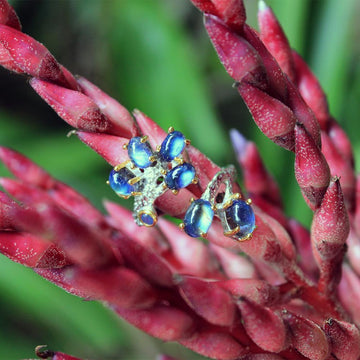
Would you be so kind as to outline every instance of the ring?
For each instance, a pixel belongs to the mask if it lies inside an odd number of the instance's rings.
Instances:
[[[200,198],[196,200],[193,199],[184,217],[184,221],[180,226],[190,237],[206,237],[209,229],[213,221],[214,216],[220,219],[224,230],[224,235],[232,238],[238,241],[244,241],[250,239],[256,227],[255,222],[255,216],[251,204],[251,199],[243,200],[240,193],[233,193],[232,187],[232,183],[236,176],[235,168],[232,165],[219,171],[208,184],[205,190]]]
[[[191,143],[181,132],[177,131],[170,127],[167,135],[163,142],[154,151],[147,140],[149,136],[135,137],[131,138],[128,144],[124,144],[124,149],[127,149],[129,159],[122,163],[114,167],[110,173],[108,183],[118,196],[127,199],[134,195],[134,207],[133,216],[137,225],[151,227],[155,225],[157,221],[157,213],[155,209],[154,203],[156,199],[170,189],[175,195],[181,189],[186,187],[191,184],[196,184],[198,180],[195,173],[195,168],[190,164],[183,160],[182,153],[185,147]]]

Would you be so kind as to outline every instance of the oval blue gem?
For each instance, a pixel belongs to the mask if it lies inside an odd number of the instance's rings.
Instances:
[[[255,228],[255,216],[253,210],[250,205],[248,205],[245,201],[241,200],[235,200],[231,206],[226,209],[226,214],[229,225],[234,229],[238,226],[240,227],[240,231],[236,235],[239,237],[243,238],[247,236],[253,232]]]
[[[129,157],[136,166],[140,168],[145,168],[149,167],[152,163],[149,159],[153,154],[152,150],[148,142],[141,142],[141,137],[132,137],[128,145],[128,155]]]
[[[193,166],[191,164],[187,163],[183,163],[183,164],[177,166],[170,170],[167,174],[165,178],[165,182],[168,187],[173,190],[176,190],[187,187],[191,183],[195,176],[195,170]]]
[[[184,220],[184,230],[189,236],[194,237],[199,237],[207,233],[210,226],[213,220],[214,212],[211,206],[210,202],[202,199],[199,199],[192,202],[185,215]]]
[[[123,196],[130,196],[132,192],[136,191],[134,186],[129,184],[128,181],[135,176],[126,168],[123,168],[118,171],[115,171],[114,169],[110,172],[109,179],[109,184],[111,187],[118,195]]]
[[[183,134],[181,132],[177,131],[172,131],[174,132],[169,133],[162,143],[161,146],[159,153],[162,159],[169,162],[173,160],[181,154],[185,146],[185,138]]]
[[[154,225],[155,224],[155,220],[154,220],[153,216],[150,216],[152,215],[145,213],[143,213],[140,215],[140,219],[143,224],[150,227]]]

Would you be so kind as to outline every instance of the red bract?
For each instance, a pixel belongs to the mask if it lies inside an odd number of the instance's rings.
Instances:
[[[67,291],[82,298],[102,301],[124,319],[149,334],[165,341],[176,341],[204,356],[223,360],[332,359],[356,360],[360,354],[360,274],[359,259],[360,237],[360,181],[356,182],[351,144],[345,133],[330,115],[324,92],[306,64],[291,48],[273,12],[261,0],[259,13],[260,35],[245,23],[245,10],[241,0],[191,0],[205,15],[205,26],[222,63],[232,78],[261,131],[276,144],[295,153],[295,176],[306,201],[314,213],[311,231],[284,214],[279,188],[265,167],[256,146],[234,130],[231,135],[236,154],[244,175],[246,192],[233,182],[233,190],[245,199],[252,198],[257,227],[246,242],[226,237],[220,221],[215,218],[204,242],[187,235],[171,222],[160,217],[157,228],[137,227],[130,211],[113,202],[104,203],[108,214],[104,215],[73,189],[57,180],[26,157],[8,148],[0,147],[0,158],[17,179],[1,178],[1,185],[9,195],[0,191],[0,252],[17,262],[34,269],[36,273]],[[74,130],[79,139],[98,153],[113,167],[127,160],[128,154],[124,147],[131,137],[146,135],[153,150],[162,143],[167,133],[139,109],[132,113],[85,78],[76,78],[56,60],[44,46],[23,33],[14,11],[6,1],[0,0],[0,63],[8,69],[28,75],[33,88]],[[159,212],[182,219],[193,198],[200,198],[211,180],[221,169],[195,147],[187,146],[183,159],[196,169],[198,183],[181,190],[178,195],[168,192],[157,198],[155,205]],[[71,360],[75,357],[41,348],[36,353],[41,358]],[[162,354],[159,359],[172,359]]]
[[[259,8],[258,17],[261,36],[261,39],[266,46],[269,51],[276,59],[278,63],[283,71],[294,83],[295,78],[296,80],[294,65],[294,61],[291,53],[291,49],[288,41],[282,29],[270,7],[267,6],[264,1],[260,0],[259,3]]]
[[[318,208],[322,200],[330,181],[330,170],[327,162],[321,151],[316,145],[312,137],[309,135],[304,126],[297,124],[295,128],[295,176],[297,181],[306,201],[312,209]]]

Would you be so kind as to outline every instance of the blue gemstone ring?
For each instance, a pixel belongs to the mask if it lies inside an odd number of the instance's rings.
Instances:
[[[196,237],[205,237],[215,217],[219,218],[222,224],[224,231],[224,235],[232,238],[238,241],[244,241],[250,239],[256,227],[255,222],[255,216],[251,204],[251,199],[243,200],[240,193],[233,193],[232,188],[232,181],[236,176],[236,172],[233,166],[223,169],[217,173],[207,186],[200,199],[193,200],[184,217],[184,221],[180,226],[189,236]]]
[[[157,213],[154,206],[155,200],[169,189],[175,194],[181,189],[186,187],[191,184],[197,184],[197,179],[194,167],[190,164],[184,161],[182,154],[186,146],[190,143],[181,132],[175,131],[172,127],[168,129],[168,134],[161,145],[157,146],[156,150],[153,150],[147,140],[147,136],[139,136],[131,138],[128,144],[124,145],[124,149],[127,149],[129,160],[117,165],[110,173],[108,183],[118,196],[127,199],[131,196],[134,196],[134,210],[133,215],[136,223],[140,226],[153,227],[157,221]]]

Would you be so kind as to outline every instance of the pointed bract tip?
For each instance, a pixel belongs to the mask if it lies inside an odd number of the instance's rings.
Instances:
[[[75,129],[74,129],[70,131],[66,134],[67,139],[68,138],[69,138],[73,135],[75,135],[79,132]]]
[[[269,7],[265,1],[263,0],[259,0],[258,3],[258,11],[261,12],[267,10]]]
[[[46,358],[50,357],[54,356],[54,352],[48,349],[47,350],[47,345],[38,345],[37,347],[36,345],[35,352],[36,356],[37,356],[42,359],[48,359]]]
[[[237,130],[235,129],[231,129],[230,132],[230,136],[233,147],[236,154],[236,155],[240,155],[244,152],[248,142],[244,136]]]

